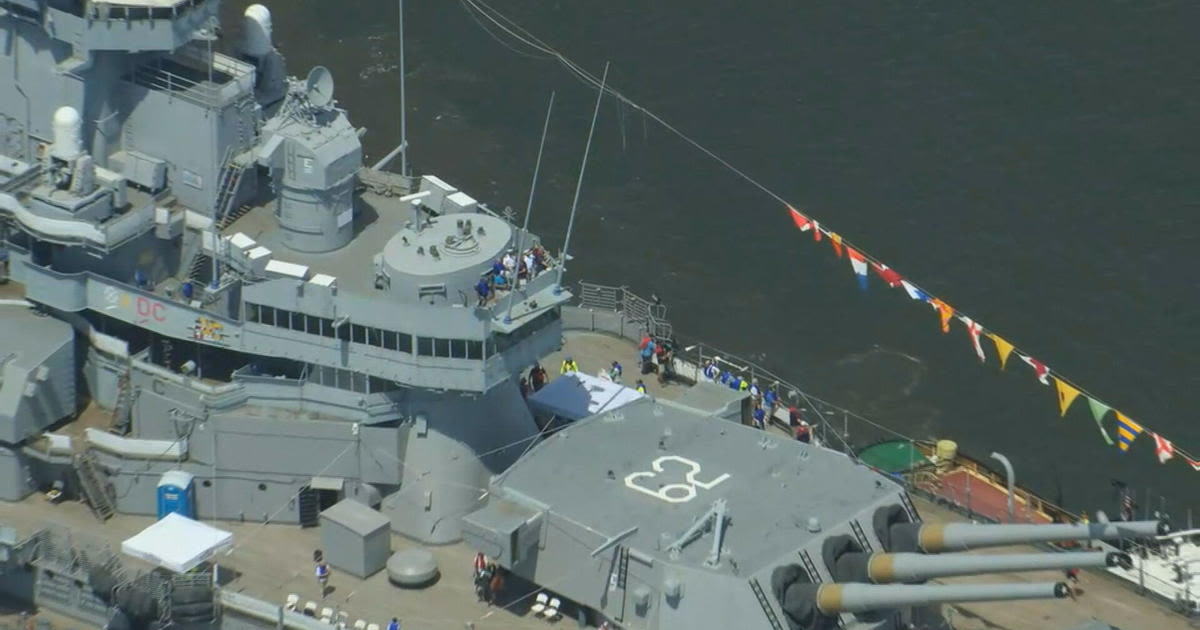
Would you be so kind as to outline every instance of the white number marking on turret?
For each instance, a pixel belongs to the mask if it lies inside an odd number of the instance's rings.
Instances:
[[[632,489],[649,495],[669,503],[683,503],[694,499],[697,495],[696,488],[711,489],[730,477],[730,473],[725,473],[707,482],[697,479],[697,475],[701,472],[701,465],[694,461],[677,455],[667,455],[655,459],[652,463],[652,470],[635,472],[631,473],[625,477],[625,485]],[[668,483],[654,489],[635,483],[641,479],[652,479],[664,471],[664,462],[674,462],[687,466],[689,470],[683,475],[684,483]]]

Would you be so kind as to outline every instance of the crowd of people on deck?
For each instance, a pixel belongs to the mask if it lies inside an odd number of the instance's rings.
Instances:
[[[714,359],[707,360],[702,369],[703,376],[711,382],[726,386],[736,391],[745,391],[750,395],[752,409],[751,415],[754,426],[765,431],[769,423],[781,420],[778,414],[782,404],[779,392],[779,382],[764,388],[759,385],[758,379],[746,377],[721,368]],[[787,415],[788,427],[795,439],[808,444],[812,439],[811,427],[803,418],[801,411],[795,406],[789,406]]]
[[[761,386],[756,378],[749,378],[720,367],[715,360],[709,359],[702,367],[702,377],[710,382],[726,386],[733,390],[747,392],[751,401],[751,419],[755,427],[764,430],[773,422],[784,422],[781,415],[782,401],[779,393],[780,385],[777,381],[766,387]],[[640,376],[656,374],[659,385],[664,385],[676,376],[674,344],[671,340],[645,333],[637,346],[638,377],[632,387],[639,393],[647,393],[646,385]],[[812,442],[812,428],[804,418],[800,409],[795,406],[788,406],[786,415],[787,427],[796,440],[806,443]],[[521,377],[518,382],[523,398],[541,389],[549,380],[546,370],[536,362],[527,375]],[[598,377],[623,385],[624,368],[619,361],[613,360],[608,368],[599,370]],[[572,356],[568,355],[561,361],[559,375],[580,371],[579,365]]]
[[[493,261],[491,269],[482,275],[475,286],[479,306],[486,306],[497,298],[501,292],[506,292],[515,287],[519,287],[552,267],[552,263],[544,248],[539,245],[524,250],[518,256],[515,249],[510,249],[501,257]]]

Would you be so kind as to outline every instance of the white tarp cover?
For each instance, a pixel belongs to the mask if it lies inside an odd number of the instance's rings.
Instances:
[[[217,553],[230,547],[233,541],[232,533],[215,528],[173,512],[134,536],[122,542],[122,552],[179,573],[187,572]]]
[[[645,396],[634,389],[605,379],[572,371],[553,380],[537,392],[529,395],[529,402],[534,411],[543,414],[554,414],[565,420],[577,420],[617,408],[644,397]]]

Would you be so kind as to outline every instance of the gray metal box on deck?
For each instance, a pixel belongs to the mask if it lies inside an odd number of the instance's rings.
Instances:
[[[351,499],[345,499],[320,513],[321,543],[325,559],[332,567],[361,578],[365,578],[384,568],[391,553],[390,540],[390,522],[387,517],[365,505]]]

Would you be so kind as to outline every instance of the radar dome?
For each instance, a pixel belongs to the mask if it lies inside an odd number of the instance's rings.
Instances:
[[[57,109],[53,115],[52,124],[54,141],[51,151],[51,155],[57,158],[65,160],[73,160],[82,153],[81,137],[82,133],[82,120],[77,110],[69,106],[64,106]]]
[[[263,57],[270,53],[273,47],[272,40],[272,24],[270,10],[260,4],[254,4],[247,7],[244,12],[243,24],[244,36],[244,53],[254,57]]]

